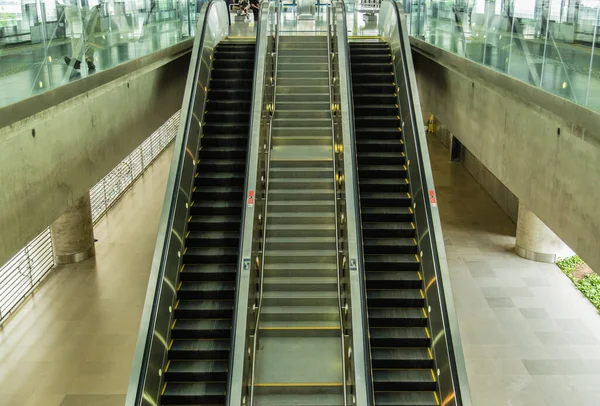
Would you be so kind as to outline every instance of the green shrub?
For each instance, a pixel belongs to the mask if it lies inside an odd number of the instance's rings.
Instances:
[[[573,272],[576,270],[577,266],[585,263],[577,256],[573,256],[557,262],[557,266],[563,271],[588,300],[600,311],[600,276],[594,273],[589,274],[582,278],[573,277]]]

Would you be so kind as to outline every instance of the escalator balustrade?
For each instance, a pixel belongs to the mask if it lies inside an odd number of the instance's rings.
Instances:
[[[389,47],[385,42],[351,42],[350,47],[356,142],[364,254],[364,268],[366,279],[368,317],[371,352],[371,366],[375,405],[398,406],[416,405],[427,406],[439,405],[439,401],[427,316],[423,281],[418,254],[418,248],[403,139],[401,119],[398,115],[397,89]]]
[[[182,267],[177,288],[177,298],[168,355],[169,360],[165,370],[165,381],[161,398],[161,405],[224,405],[226,400],[227,382],[231,342],[232,319],[236,292],[236,282],[248,140],[251,108],[255,44],[227,40],[218,44],[215,51],[200,149],[190,211]]]

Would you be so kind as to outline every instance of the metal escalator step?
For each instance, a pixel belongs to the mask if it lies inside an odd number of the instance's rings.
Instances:
[[[368,310],[369,320],[369,325],[373,327],[427,327],[427,318],[423,308],[379,308],[375,307]]]
[[[383,193],[387,192],[392,193],[405,192],[405,193],[410,191],[410,187],[407,178],[396,178],[366,179],[364,178],[359,181],[359,187],[362,192],[372,192]]]
[[[198,155],[200,159],[208,158],[215,159],[246,159],[247,151],[246,147],[207,147],[200,150]],[[227,128],[223,125],[217,128],[224,133],[228,133],[231,134],[236,132],[247,131],[247,130],[240,129],[236,126],[228,126],[231,128]],[[212,127],[204,126],[207,133],[209,129],[214,130],[216,126],[210,126]]]
[[[359,150],[367,152],[380,152],[384,151],[397,152],[404,152],[404,144],[401,138],[397,137],[392,139],[386,138],[365,138],[357,139],[356,142]]]
[[[293,336],[324,337],[330,337],[332,336],[339,337],[340,333],[339,317],[334,320],[291,320],[288,318],[282,321],[278,320],[265,320],[260,322],[259,326],[260,334],[266,336],[288,337]]]
[[[265,276],[274,277],[327,277],[337,272],[335,264],[317,263],[297,263],[273,264],[265,263]]]
[[[259,394],[255,395],[255,404],[262,406],[341,406],[344,402],[342,394],[319,393],[313,394],[295,393],[292,389],[290,394],[275,394],[271,393],[263,395]]]
[[[352,62],[351,63],[351,67],[352,71],[359,71],[361,70],[371,72],[377,72],[387,74],[393,73],[393,66],[391,60],[389,62],[377,63]]]
[[[373,385],[375,391],[431,391],[436,390],[437,385],[436,380],[431,369],[397,369],[381,370],[373,369]]]
[[[295,224],[291,223],[285,224],[273,224],[268,222],[267,226],[268,230],[268,235],[274,237],[291,237],[295,236],[304,237],[316,237],[331,236],[335,237],[335,225],[333,221],[329,224],[320,224],[316,223],[312,224]]]
[[[186,239],[186,247],[234,247],[238,249],[240,237],[239,232],[233,231],[190,231]]]
[[[270,250],[288,250],[293,249],[312,250],[325,249],[336,250],[336,238],[331,236],[323,237],[314,236],[316,237],[266,237],[266,247]]]
[[[252,77],[253,73],[252,65],[244,69],[240,68],[234,69],[229,68],[213,69],[211,71],[211,80],[215,79],[226,78],[237,78],[242,76],[245,77]]]
[[[431,352],[425,348],[374,348],[371,352],[371,356],[372,364],[374,369],[412,368],[427,369],[433,368],[434,366]]]
[[[211,134],[203,137],[201,142],[203,147],[208,149],[218,147],[234,146],[238,147],[247,148],[248,141],[248,137],[244,134]],[[219,118],[212,116],[211,119],[227,119],[227,117],[223,118]]]
[[[274,250],[268,249],[265,253],[265,262],[273,264],[290,263],[304,262],[307,263],[321,263],[336,264],[336,259],[335,251],[329,250]],[[267,228],[269,230],[268,225]]]
[[[194,185],[203,188],[205,187],[222,186],[243,187],[244,185],[245,178],[243,174],[230,172],[231,173],[224,173],[219,176],[214,176],[217,175],[213,173],[209,174],[203,174],[203,176],[196,176],[194,179]],[[225,177],[222,175],[230,175],[229,177]]]
[[[334,200],[314,200],[310,201],[268,201],[268,213],[274,213],[278,212],[282,213],[287,212],[294,212],[298,211],[303,212],[328,212],[332,215],[335,209]]]
[[[175,324],[172,329],[172,337],[175,339],[187,338],[216,339],[221,339],[230,338],[232,319],[176,319]]]
[[[165,379],[168,381],[187,382],[225,382],[227,379],[228,365],[228,361],[214,360],[172,360],[168,368],[165,372]]]
[[[227,360],[229,357],[230,345],[230,340],[226,339],[217,339],[213,340],[199,339],[179,339],[174,340],[169,350],[169,359],[200,359]]]
[[[180,273],[180,282],[195,281],[227,281],[231,282],[235,281],[238,263],[233,263],[231,264],[186,264]]]
[[[362,221],[366,223],[374,223],[383,222],[387,223],[392,222],[401,222],[407,224],[409,228],[413,228],[409,223],[415,219],[411,208],[398,206],[396,207],[384,207],[378,206],[376,207],[361,207],[361,213]],[[380,236],[375,236],[376,238]]]
[[[240,229],[241,219],[241,212],[240,215],[224,215],[218,216],[196,215],[192,215],[188,223],[188,230],[214,231],[235,231]]]
[[[395,223],[367,222],[363,218],[363,234],[364,238],[377,237],[400,237],[404,238],[409,237],[415,237],[415,229],[410,222]]]
[[[291,277],[265,277],[264,279],[265,289],[280,291],[332,291],[337,290],[338,280],[336,275],[325,277],[306,276]]]
[[[412,391],[400,392],[394,391],[386,392],[384,391],[374,392],[375,402],[375,406],[439,406],[439,402],[434,391]]]
[[[227,383],[210,383],[188,382],[168,382],[161,398],[161,404],[164,406],[188,404],[186,405],[221,405],[225,404]]]
[[[375,73],[366,73],[358,72],[352,74],[352,80],[353,84],[366,83],[392,83],[394,80],[394,75],[392,74],[387,75],[383,75]],[[355,109],[359,106],[355,105]]]
[[[262,308],[261,315],[261,321],[299,321],[322,320],[334,321],[339,320],[339,309],[335,306],[266,306]]]
[[[293,224],[304,225],[314,225],[316,226],[332,224],[335,222],[335,218],[332,217],[331,213],[309,212],[288,212],[284,213],[278,212],[273,213],[268,213],[267,222],[267,232],[269,229],[270,225],[289,225]]]
[[[365,268],[367,272],[371,269],[395,271],[415,270],[419,270],[419,260],[415,254],[369,254],[365,256]]]
[[[242,201],[244,196],[244,192],[243,187],[235,186],[211,186],[207,187],[197,188],[192,194],[193,201],[208,200],[210,199],[215,200],[233,200]]]
[[[210,200],[204,199],[202,200],[193,202],[190,209],[190,213],[192,216],[197,215],[241,215],[243,204],[242,200],[232,200],[226,201],[220,200]]]
[[[389,348],[392,347],[430,347],[431,341],[428,331],[422,327],[397,327],[393,328],[385,327],[370,327],[370,340],[372,348],[381,347]]]
[[[421,309],[425,304],[425,300],[420,289],[389,289],[381,290],[367,290],[367,302],[369,307],[368,312],[375,308],[384,308],[411,307]]]
[[[245,88],[252,88],[253,84],[253,78],[237,77],[239,78],[230,78],[216,79],[210,80],[209,95],[212,90],[216,89],[220,89]]]
[[[237,173],[245,170],[246,163],[245,159],[229,159],[225,160],[219,159],[212,159],[209,157],[205,157],[207,158],[199,159],[197,166],[197,170],[201,173],[215,172],[218,173],[225,171],[235,172]]]
[[[418,247],[415,239],[411,238],[374,238],[364,237],[363,244],[365,254],[416,254],[418,251]]]
[[[420,277],[418,271],[406,271],[402,272],[392,271],[387,271],[371,270],[366,273],[366,283],[367,289],[375,290],[378,289],[423,289],[423,281]]]
[[[290,201],[288,200],[297,201],[304,201],[325,200],[331,198],[332,190],[330,189],[314,189],[291,189],[269,190],[269,201]]]
[[[175,318],[180,319],[212,319],[231,318],[234,307],[233,300],[179,300],[174,310]]]
[[[412,199],[406,192],[388,193],[375,193],[366,191],[360,195],[361,207],[370,207],[393,206],[401,206],[408,207],[412,203]]]
[[[194,281],[186,281],[181,283],[178,292],[178,298],[183,300],[188,299],[232,299],[235,291],[235,283],[230,281],[204,281],[200,282]]]
[[[183,263],[188,264],[196,263],[209,264],[236,263],[238,258],[238,247],[200,247],[188,246],[183,257]]]
[[[379,104],[383,105],[396,104],[398,101],[397,96],[394,94],[387,95],[379,94],[354,94],[354,100],[355,104]]]
[[[266,290],[263,294],[263,306],[327,306],[331,305],[336,306],[338,305],[338,298],[337,291],[286,291],[288,292],[277,291],[271,292]]]

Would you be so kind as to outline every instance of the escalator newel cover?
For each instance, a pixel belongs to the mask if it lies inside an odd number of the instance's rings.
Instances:
[[[196,174],[183,260],[184,264],[180,274],[175,314],[168,354],[169,360],[165,370],[165,381],[161,398],[161,405],[187,405],[191,404],[224,405],[226,400],[227,383],[236,282],[248,139],[250,122],[255,44],[224,41],[215,50]]]
[[[389,46],[383,42],[357,42],[350,44],[358,170],[367,296],[368,319],[371,350],[371,366],[376,406],[399,406],[403,405],[438,406],[439,402],[433,357],[430,349],[431,339],[427,325],[423,281],[420,266],[408,176],[401,121],[398,111],[395,79]]]

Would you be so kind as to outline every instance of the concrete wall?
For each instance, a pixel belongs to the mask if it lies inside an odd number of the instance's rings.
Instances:
[[[36,235],[61,215],[66,208],[82,196],[181,107],[192,42],[188,41],[175,47],[122,65],[90,77],[91,83],[84,79],[1,110],[0,153],[0,264],[4,263]]]
[[[518,217],[518,198],[501,182],[467,149],[463,145],[460,162],[473,177],[504,211],[516,225]],[[442,143],[446,148],[450,149],[451,145],[453,138],[457,139],[443,124],[436,119],[435,122],[435,135]],[[424,117],[429,117],[430,112],[424,112]],[[450,150],[448,152],[448,159],[451,159],[450,155]]]
[[[423,110],[432,112],[488,170],[594,269],[600,269],[600,214],[600,171],[597,166],[600,161],[600,114],[584,108],[472,62],[415,39],[411,39],[416,73]]]

